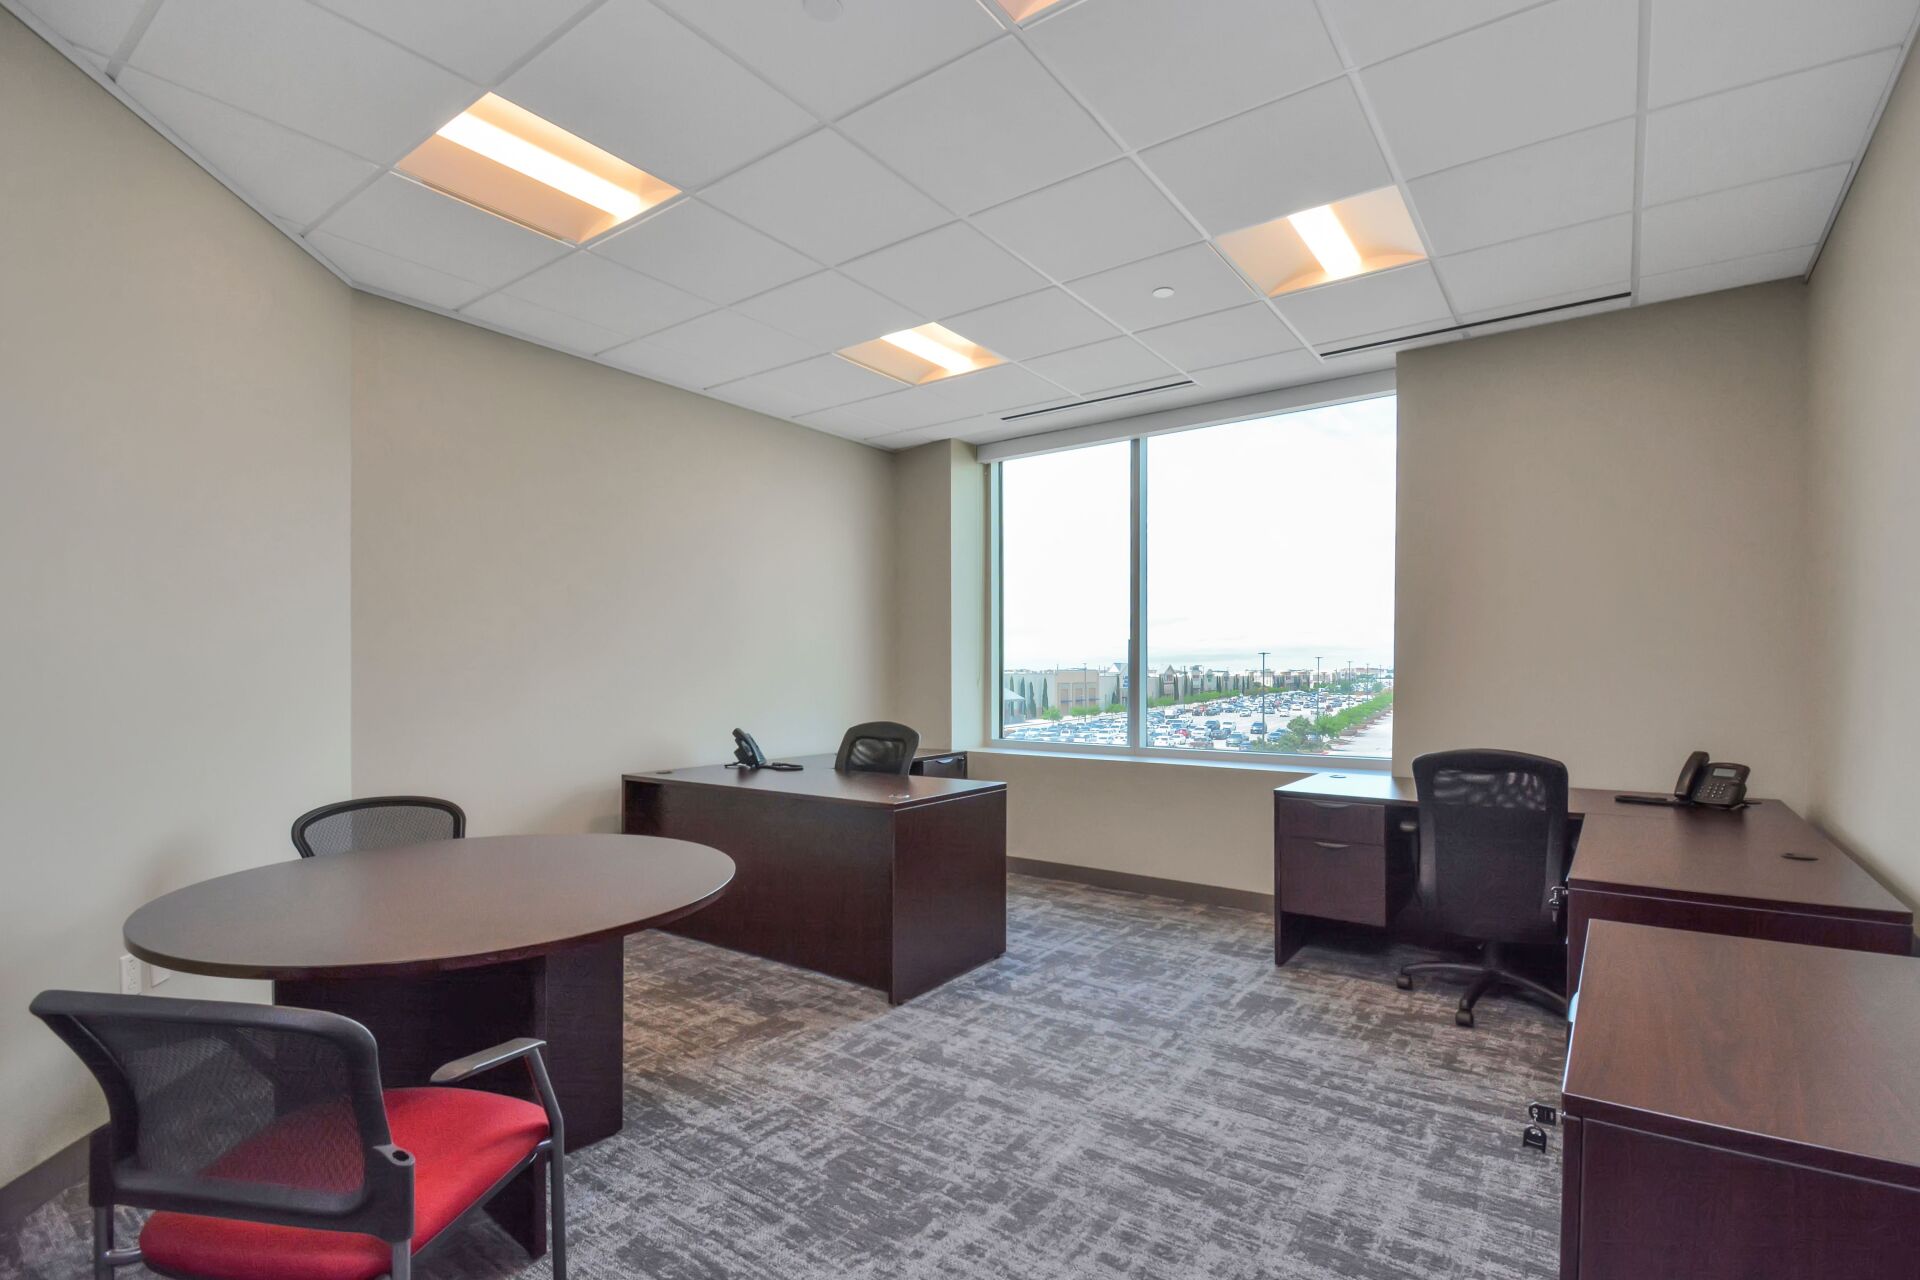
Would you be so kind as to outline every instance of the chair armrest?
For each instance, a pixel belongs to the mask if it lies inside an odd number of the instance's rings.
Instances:
[[[545,1046],[545,1041],[536,1038],[522,1037],[496,1045],[448,1062],[433,1072],[430,1078],[431,1083],[438,1085],[457,1083],[488,1070],[539,1053]]]
[[[563,1115],[545,1063],[544,1053],[546,1041],[524,1036],[449,1062],[431,1074],[430,1082],[437,1085],[454,1084],[493,1068],[517,1060],[524,1060],[543,1109],[547,1114],[551,1140],[557,1160],[565,1145]]]

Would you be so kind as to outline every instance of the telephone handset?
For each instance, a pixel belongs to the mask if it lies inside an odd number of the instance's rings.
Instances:
[[[738,727],[732,731],[735,742],[735,760],[730,766],[749,770],[768,769],[778,771],[798,771],[804,767],[799,764],[769,761],[764,752],[752,736]]]
[[[1689,805],[1735,809],[1745,804],[1746,782],[1751,769],[1743,764],[1708,761],[1706,752],[1696,751],[1688,757],[1676,782],[1675,795]]]
[[[1676,781],[1673,796],[1619,795],[1616,800],[1622,803],[1674,807],[1698,807],[1736,809],[1744,806],[1749,767],[1743,764],[1710,761],[1706,751],[1694,751],[1687,758]]]

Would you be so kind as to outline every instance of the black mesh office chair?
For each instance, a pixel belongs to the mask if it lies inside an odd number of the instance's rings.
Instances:
[[[1547,986],[1505,967],[1505,945],[1552,944],[1562,939],[1559,916],[1569,858],[1567,770],[1559,761],[1521,753],[1481,749],[1424,754],[1413,762],[1419,808],[1419,894],[1436,926],[1445,933],[1485,943],[1479,963],[1425,962],[1402,966],[1396,984],[1409,990],[1415,973],[1437,973],[1471,980],[1455,1014],[1458,1025],[1473,1026],[1473,1005],[1492,985],[1504,984],[1531,992],[1565,1013],[1566,1000]]]
[[[864,772],[905,775],[909,773],[918,750],[919,738],[917,731],[896,722],[877,721],[856,725],[847,731],[836,755],[835,770],[843,773]]]
[[[301,815],[292,825],[292,840],[301,857],[361,850],[380,849],[464,837],[466,821],[463,809],[450,801],[424,796],[387,796],[363,798],[326,805]]]
[[[110,1121],[92,1136],[89,1189],[94,1225],[92,1275],[100,1280],[135,1262],[179,1280],[378,1280],[408,1280],[415,1255],[478,1210],[510,1181],[543,1160],[549,1171],[553,1275],[565,1277],[564,1127],[538,1040],[518,1040],[448,1063],[432,1079],[444,1085],[515,1060],[525,1061],[541,1104],[481,1089],[434,1087],[382,1090],[375,1041],[364,1025],[336,1014],[261,1005],[47,990],[29,1007],[84,1061],[106,1095]],[[114,1207],[153,1209],[132,1249],[114,1246]]]

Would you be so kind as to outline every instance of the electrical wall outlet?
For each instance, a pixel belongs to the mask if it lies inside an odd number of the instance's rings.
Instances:
[[[130,954],[123,954],[120,958],[120,989],[122,994],[139,994],[141,990],[141,966],[139,961]]]

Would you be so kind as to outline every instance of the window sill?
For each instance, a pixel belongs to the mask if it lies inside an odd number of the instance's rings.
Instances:
[[[1390,759],[1317,755],[1296,756],[1261,753],[1198,752],[1145,748],[1097,748],[1080,745],[1059,747],[991,740],[981,746],[969,749],[971,753],[1085,761],[1114,761],[1196,768],[1250,770],[1299,775],[1327,772],[1358,773],[1390,773]]]

